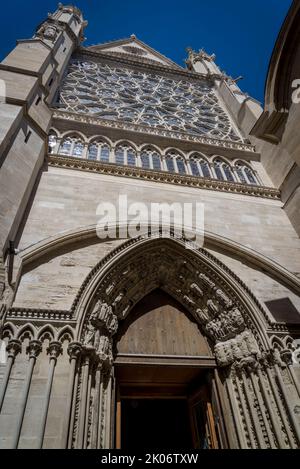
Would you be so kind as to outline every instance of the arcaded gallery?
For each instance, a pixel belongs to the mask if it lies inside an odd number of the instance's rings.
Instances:
[[[240,89],[238,82],[220,69],[215,54],[187,48],[185,66],[180,66],[134,36],[88,47],[83,44],[87,21],[78,7],[60,4],[33,32],[31,39],[22,39],[0,64],[0,81],[5,84],[6,96],[0,103],[0,248],[0,448],[95,449],[300,449],[300,107],[292,98],[294,80],[300,77],[300,4],[294,1],[282,26],[270,60],[263,107]],[[123,220],[106,219],[107,237],[99,237],[99,204],[108,202],[116,207],[123,196],[129,204],[203,204],[206,222],[199,241],[188,247],[186,237],[165,230],[163,221],[150,230],[148,222],[139,223],[139,234],[129,237]]]

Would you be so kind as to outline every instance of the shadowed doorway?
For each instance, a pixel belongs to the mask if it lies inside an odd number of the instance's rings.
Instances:
[[[188,406],[186,400],[182,399],[123,399],[121,404],[122,406],[122,441],[121,448],[127,450],[148,450],[167,449],[192,448],[192,440],[189,421]]]
[[[212,369],[216,366],[207,341],[193,318],[184,307],[166,293],[158,289],[147,295],[138,303],[120,326],[115,343],[115,352],[116,356],[114,364],[116,384],[115,443],[117,448],[136,450],[210,448],[218,447],[211,401],[211,386],[208,382]]]

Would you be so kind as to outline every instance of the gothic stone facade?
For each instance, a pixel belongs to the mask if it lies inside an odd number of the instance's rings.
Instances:
[[[0,260],[1,278],[0,448],[110,448],[116,444],[114,425],[115,365],[118,359],[117,331],[143,298],[157,289],[164,291],[184,308],[196,324],[199,344],[206,343],[202,355],[194,354],[200,365],[214,371],[222,413],[222,436],[218,446],[234,448],[298,448],[300,444],[300,384],[299,379],[300,293],[299,186],[298,108],[286,107],[284,132],[270,124],[271,116],[281,111],[272,85],[263,114],[258,103],[242,92],[234,80],[218,69],[213,55],[188,50],[187,67],[182,68],[132,36],[128,39],[91,47],[81,47],[86,24],[80,11],[72,6],[61,6],[38,27],[33,39],[18,41],[16,48],[0,63],[0,77],[6,85],[6,98],[0,104],[1,128],[1,195]],[[129,202],[202,202],[205,207],[204,245],[191,250],[185,248],[185,239],[167,236],[158,226],[157,236],[149,238],[147,225],[141,227],[140,235],[127,241],[118,237],[119,226],[109,226],[116,238],[100,240],[96,235],[97,207],[101,201],[117,203],[119,194],[126,194]],[[283,30],[289,36],[299,11],[294,3]],[[275,65],[291,54],[278,48],[271,61]],[[181,343],[182,335],[170,330],[176,344],[181,346],[181,355],[188,355]],[[277,66],[270,70],[269,82],[276,81]],[[293,76],[289,76],[284,84],[287,88]],[[170,353],[167,349],[162,346],[161,353]]]

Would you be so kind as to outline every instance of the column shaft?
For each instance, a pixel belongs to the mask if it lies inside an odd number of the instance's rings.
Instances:
[[[283,424],[285,428],[288,439],[292,449],[296,447],[294,441],[293,436],[291,432],[289,427],[289,423],[280,397],[277,389],[277,385],[273,380],[273,378],[271,372],[269,368],[267,368],[267,373],[271,388],[278,408]]]
[[[279,427],[280,429],[280,424],[278,420],[275,415],[266,390],[264,384],[264,380],[262,372],[259,368],[258,370],[258,374],[260,386],[261,391],[263,395],[264,401],[267,407],[270,417],[272,424],[273,430],[275,434],[278,443],[278,447],[281,449],[285,449],[286,447],[283,442],[281,433],[280,432]]]
[[[293,428],[297,437],[298,445],[300,444],[300,429],[299,424],[297,421],[292,408],[291,405],[289,397],[287,394],[286,387],[283,381],[278,365],[275,365],[275,369],[280,388],[285,400],[287,409],[290,417]]]
[[[10,376],[12,367],[14,361],[14,357],[10,356],[9,355],[6,365],[5,376],[4,374],[0,393],[0,412],[1,412],[6,392],[6,391]]]
[[[90,360],[88,356],[86,356],[84,361],[82,373],[83,373],[83,377],[81,391],[80,405],[79,418],[78,432],[77,443],[77,449],[83,449],[84,440],[85,420],[87,400],[88,385],[89,371],[89,364]]]
[[[25,384],[23,391],[19,408],[19,410],[17,413],[17,417],[15,430],[12,443],[12,448],[17,448],[18,446],[22,425],[26,407],[29,392],[32,376],[35,363],[36,359],[35,357],[30,357],[29,362],[29,367],[27,373]]]
[[[48,412],[50,400],[52,386],[54,373],[55,365],[55,359],[53,358],[51,359],[50,360],[50,364],[48,378],[46,388],[46,394],[44,406],[42,413],[42,416],[40,428],[37,444],[37,448],[42,448],[45,430]]]
[[[238,438],[241,450],[242,449],[246,449],[249,447],[248,446],[245,440],[242,422],[241,421],[240,414],[237,403],[236,402],[235,392],[232,385],[231,378],[226,378],[226,383],[229,396],[229,400],[232,412],[232,415],[235,423],[236,429],[237,438]]]

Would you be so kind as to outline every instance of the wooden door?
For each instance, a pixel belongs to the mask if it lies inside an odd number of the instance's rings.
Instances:
[[[197,449],[217,449],[221,447],[216,429],[216,416],[213,411],[211,399],[206,385],[203,385],[189,397],[189,406],[191,425],[194,448]]]

